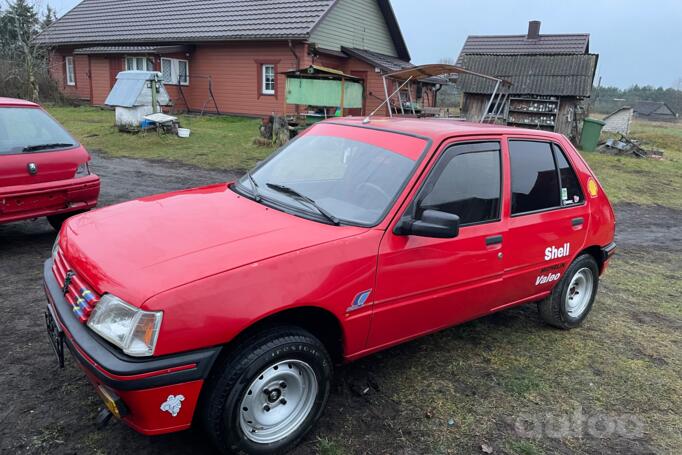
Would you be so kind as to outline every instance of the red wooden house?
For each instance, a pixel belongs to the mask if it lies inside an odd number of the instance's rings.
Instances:
[[[95,105],[102,105],[121,70],[156,70],[162,73],[169,92],[177,110],[215,110],[213,103],[208,103],[210,83],[220,112],[245,115],[266,115],[284,111],[285,71],[305,68],[312,64],[326,66],[362,78],[365,85],[363,111],[370,112],[385,99],[382,74],[411,66],[409,53],[389,0],[167,0],[163,2],[146,2],[130,0],[84,0],[38,36],[39,42],[50,48],[50,72],[67,94]],[[434,84],[425,84],[413,94],[426,106],[434,105]],[[294,106],[286,106],[290,113]]]

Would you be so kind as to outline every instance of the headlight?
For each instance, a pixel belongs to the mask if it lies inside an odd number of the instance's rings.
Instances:
[[[52,247],[52,249],[51,256],[53,260],[56,260],[58,251],[59,251],[59,243],[60,237],[58,233]]]
[[[93,331],[115,345],[121,348],[123,352],[131,356],[140,357],[153,355],[162,319],[162,312],[147,312],[139,309],[110,294],[105,294],[97,304],[89,318],[87,324]]]
[[[83,164],[79,164],[76,170],[74,177],[75,178],[85,177],[90,175],[89,167],[88,163],[81,163]]]

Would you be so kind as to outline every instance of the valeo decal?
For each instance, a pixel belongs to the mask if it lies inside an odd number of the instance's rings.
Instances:
[[[588,188],[588,193],[590,197],[594,198],[598,196],[598,192],[599,190],[598,185],[594,178],[590,178],[588,181],[587,190]]]

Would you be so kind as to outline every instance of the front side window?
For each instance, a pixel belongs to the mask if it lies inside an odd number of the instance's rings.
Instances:
[[[424,197],[420,199],[419,210],[436,210],[450,213],[459,216],[461,225],[468,225],[500,220],[501,181],[500,145],[496,142],[458,144],[447,149],[438,163],[424,188]]]
[[[252,181],[246,176],[239,180],[235,189],[240,193],[251,196],[260,195],[263,201],[278,208],[283,206],[297,214],[317,220],[323,218],[313,204],[300,196],[313,200],[318,206],[344,223],[365,226],[376,225],[385,215],[414,170],[428,143],[426,140],[396,133],[337,125],[322,125],[313,126],[302,136],[287,145],[251,173]]]
[[[0,155],[6,155],[46,151],[74,147],[78,142],[70,136],[54,119],[41,109],[33,108],[6,108],[0,107]]]
[[[269,95],[275,95],[275,66],[271,64],[263,64],[262,67],[262,94]]]
[[[161,70],[164,83],[175,85],[189,85],[189,68],[187,60],[165,58],[161,58]]]
[[[517,140],[513,140],[508,143],[511,163],[512,207],[512,215],[544,210],[561,206],[560,199],[559,180],[551,143]]]
[[[65,57],[66,75],[66,84],[70,86],[75,86],[76,84],[75,75],[74,60],[72,56]]]

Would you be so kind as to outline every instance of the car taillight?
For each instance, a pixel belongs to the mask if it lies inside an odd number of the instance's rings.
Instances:
[[[79,164],[76,170],[74,177],[75,178],[85,177],[90,175],[89,166],[87,163],[81,163],[83,164]]]

